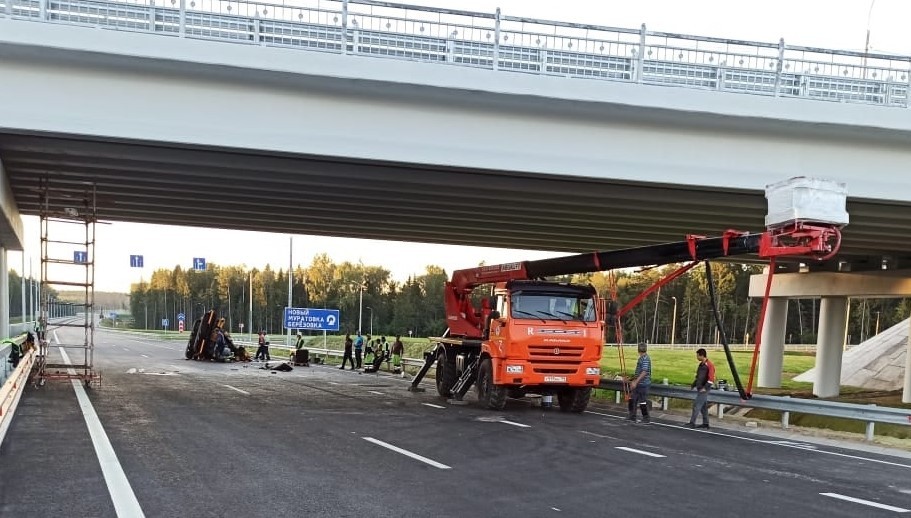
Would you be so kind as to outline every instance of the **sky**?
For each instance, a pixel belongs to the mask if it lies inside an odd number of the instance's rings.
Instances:
[[[411,0],[407,3],[493,13],[498,6],[505,15],[630,28],[637,28],[644,22],[650,30],[775,43],[782,37],[789,44],[863,51],[868,27],[871,52],[911,55],[911,31],[906,29],[911,16],[911,0],[765,0],[761,2],[730,0],[563,0],[559,2],[520,0]],[[96,290],[127,292],[131,284],[150,277],[155,268],[191,267],[193,257],[205,257],[208,263],[245,265],[260,268],[267,264],[286,270],[289,259],[289,235],[225,230],[209,231],[207,242],[198,242],[199,229],[114,222],[97,228]],[[422,273],[426,264],[440,265],[448,271],[484,263],[495,264],[563,255],[547,252],[376,241],[298,235],[293,238],[293,264],[307,266],[315,254],[326,253],[336,262],[350,261],[386,267],[395,279],[401,281],[412,275]],[[37,217],[23,217],[26,240],[25,261],[31,262],[34,275],[39,276],[39,227]],[[130,268],[128,257],[133,254],[144,255],[144,269]],[[11,251],[9,258],[10,268],[21,270],[23,255]],[[299,3],[314,4],[319,0],[304,1]]]

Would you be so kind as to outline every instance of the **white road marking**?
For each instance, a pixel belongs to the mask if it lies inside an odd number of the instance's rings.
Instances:
[[[177,376],[178,374],[174,372],[159,373],[157,372],[144,372],[143,374],[147,375],[160,376]]]
[[[559,512],[561,512],[561,509],[555,507],[551,507],[552,510]]]
[[[580,430],[580,433],[605,439],[618,439],[618,438],[606,435],[604,435],[596,433],[583,430]]]
[[[376,391],[371,390],[367,392],[377,395],[384,395],[384,393]]]
[[[835,493],[819,493],[820,495],[855,503],[869,506],[898,513],[906,513],[911,512],[911,510],[862,499],[847,496]]]
[[[428,406],[434,408],[441,409],[445,409],[446,407],[444,406],[431,403],[422,403],[423,405]]]
[[[639,454],[657,458],[665,458],[665,455],[658,454],[646,451],[627,447],[615,447],[616,449],[625,451]]]
[[[148,355],[142,354],[140,355],[145,358],[151,358]]]
[[[378,445],[404,455],[432,466],[441,469],[451,469],[451,467],[409,451],[371,437],[363,437],[364,440]]]
[[[137,369],[135,368],[130,368],[126,373],[130,374],[134,374],[137,373]]]
[[[529,428],[532,426],[524,424],[510,421],[506,420],[498,420],[497,422],[514,426],[522,428]]]
[[[230,389],[245,395],[250,395],[250,393],[246,391],[239,389],[230,385],[221,385],[223,386]]]
[[[132,517],[140,518],[145,516],[137,500],[130,484],[120,464],[116,454],[92,405],[80,381],[73,379],[72,383],[100,464],[106,484],[118,517]],[[60,346],[59,350],[65,364],[72,364],[64,348]],[[68,368],[69,374],[75,374],[74,369]]]
[[[125,347],[123,347],[123,350],[128,352],[131,350]]]
[[[708,434],[736,439],[744,441],[777,446],[782,447],[802,450],[807,452],[823,454],[887,465],[909,469],[911,469],[911,465],[864,457],[841,453],[817,449],[813,449],[801,446],[797,446],[780,441],[757,439],[730,434],[723,433],[711,430],[694,430],[678,425],[663,423],[652,421],[652,426],[660,426],[679,429],[689,431],[695,431],[699,433]],[[626,419],[624,417],[591,411],[586,411],[586,413],[617,419]]]

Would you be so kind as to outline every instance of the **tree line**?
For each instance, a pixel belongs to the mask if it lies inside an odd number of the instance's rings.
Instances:
[[[325,254],[320,254],[306,267],[297,266],[291,273],[291,307],[340,309],[340,332],[356,332],[360,326],[362,332],[388,335],[439,336],[446,328],[443,294],[444,282],[450,277],[440,266],[426,265],[424,273],[399,282],[392,279],[390,271],[382,267],[349,262],[335,263]],[[153,272],[150,281],[132,285],[129,302],[134,327],[160,329],[162,320],[168,318],[171,330],[177,328],[176,314],[185,313],[189,325],[206,310],[215,308],[224,316],[232,332],[248,332],[251,297],[253,332],[263,329],[270,334],[282,333],[283,308],[288,305],[288,271],[267,266],[261,269],[209,264],[205,271],[186,270],[178,266],[172,270],[160,269]],[[705,268],[700,265],[648,297],[627,315],[623,322],[625,342],[714,344],[719,341],[708,295]],[[761,266],[716,262],[712,267],[719,310],[725,332],[732,343],[753,342],[761,300],[748,298],[749,277],[761,271]],[[911,306],[909,299],[851,299],[848,329],[851,343],[856,343],[908,317]],[[667,266],[636,271],[618,271],[612,276],[605,273],[575,275],[563,280],[592,284],[604,298],[614,293],[622,306],[676,267]],[[787,343],[815,343],[818,323],[819,300],[791,300],[789,305],[786,338]]]

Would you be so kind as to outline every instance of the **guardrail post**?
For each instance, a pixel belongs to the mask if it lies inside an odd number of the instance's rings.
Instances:
[[[637,61],[636,74],[635,81],[640,84],[643,80],[644,57],[645,53],[647,31],[645,22],[641,25]]]
[[[669,398],[665,396],[666,397],[662,397],[662,402],[661,407],[663,411],[667,411],[669,408]],[[669,382],[668,378],[664,378],[661,385],[668,386]]]
[[[866,423],[865,437],[865,441],[870,442],[874,441],[874,428],[875,424],[872,420]],[[874,407],[878,406],[875,404],[871,404],[868,406]]]
[[[620,404],[621,402],[621,392],[619,391],[615,391],[615,402],[616,404]]]
[[[788,429],[789,425],[789,420],[790,412],[788,411],[784,411],[783,413],[782,411],[781,421],[781,425],[782,429]],[[790,395],[785,395],[784,398],[790,398]]]
[[[498,7],[495,14],[495,38],[493,52],[493,58],[492,62],[493,70],[499,70],[499,51],[501,32],[501,9]]]
[[[179,9],[179,37],[185,37],[186,33],[186,0],[180,0]]]
[[[717,406],[717,418],[719,419],[723,419],[724,415],[724,406],[723,404],[719,402]]]
[[[341,13],[342,29],[342,50],[344,54],[349,54],[348,45],[348,0],[342,0],[342,9]]]
[[[774,92],[774,96],[778,97],[780,93],[780,89],[783,69],[783,65],[785,46],[784,39],[780,37],[778,48],[778,57],[776,69],[776,75]]]

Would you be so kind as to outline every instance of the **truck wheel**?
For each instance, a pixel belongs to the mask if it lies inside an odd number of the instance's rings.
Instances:
[[[451,397],[451,391],[457,380],[455,356],[451,351],[443,346],[438,354],[436,368],[436,387],[439,395],[445,398]]]
[[[591,398],[592,388],[588,387],[584,388],[568,388],[558,392],[558,403],[561,411],[566,412],[580,413],[584,412]]]
[[[486,408],[497,410],[502,410],[505,406],[508,392],[508,388],[504,386],[498,386],[493,383],[493,370],[491,358],[484,358],[481,362],[479,369],[477,382],[478,400],[480,404]]]

